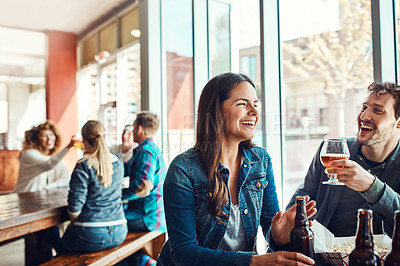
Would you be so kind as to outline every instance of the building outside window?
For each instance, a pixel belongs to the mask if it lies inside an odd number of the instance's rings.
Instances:
[[[371,0],[331,0],[323,1],[313,0],[308,1],[282,0],[280,4],[280,29],[283,63],[283,101],[286,106],[285,138],[283,156],[284,171],[283,175],[284,183],[284,206],[289,200],[294,191],[303,180],[316,150],[325,137],[345,137],[356,136],[356,117],[359,110],[353,107],[359,105],[364,98],[368,86],[373,80],[372,53]]]
[[[170,2],[164,6],[163,13],[165,17],[163,35],[164,33],[165,47],[164,55],[166,62],[166,69],[165,73],[166,85],[166,104],[167,130],[164,134],[166,140],[164,144],[164,158],[167,164],[173,160],[175,156],[194,146],[194,114],[193,73],[193,50],[192,17],[192,1],[188,0],[175,0],[172,6]]]

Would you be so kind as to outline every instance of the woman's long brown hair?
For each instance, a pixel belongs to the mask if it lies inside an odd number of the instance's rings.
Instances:
[[[224,133],[224,126],[222,110],[222,105],[224,101],[230,97],[231,90],[237,85],[242,82],[249,82],[255,88],[254,84],[246,75],[235,73],[224,73],[212,78],[205,86],[201,94],[198,107],[197,118],[197,127],[195,148],[200,155],[205,167],[208,178],[208,193],[211,197],[208,203],[208,207],[210,214],[219,219],[226,217],[223,209],[229,202],[228,189],[219,172],[219,166],[221,157],[222,137]],[[254,146],[251,140],[246,140],[241,143],[245,148]]]

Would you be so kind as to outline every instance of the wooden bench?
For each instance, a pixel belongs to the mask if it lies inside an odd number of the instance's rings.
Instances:
[[[165,241],[165,233],[157,231],[151,231],[149,232],[132,232],[128,233],[126,240],[118,247],[113,248],[91,253],[73,253],[65,254],[43,264],[43,266],[62,265],[71,265],[69,266],[78,265],[113,265],[124,259],[139,250],[143,248],[145,252],[155,259],[157,258]]]

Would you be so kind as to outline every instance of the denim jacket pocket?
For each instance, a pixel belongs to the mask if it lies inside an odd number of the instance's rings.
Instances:
[[[208,185],[204,184],[200,184],[198,185],[194,185],[196,197],[196,228],[198,237],[207,235],[211,230],[213,225],[212,224],[213,218],[208,211],[208,204],[209,198],[207,195],[209,191],[208,190]],[[214,191],[213,187],[210,192]],[[199,238],[199,242],[201,241]]]
[[[266,187],[267,187],[268,183],[266,176],[266,173],[262,173],[254,176],[248,177],[244,185],[248,191],[251,198],[253,202],[256,206],[259,211],[261,211],[262,202],[263,198],[263,192]]]

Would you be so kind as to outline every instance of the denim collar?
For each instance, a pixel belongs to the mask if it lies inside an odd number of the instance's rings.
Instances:
[[[252,148],[247,149],[245,148],[241,145],[239,145],[239,149],[243,157],[243,163],[246,162],[251,165],[253,164],[261,161],[261,158],[256,154]],[[220,162],[219,165],[218,171],[222,173],[223,174],[227,174],[228,172],[227,168]]]
[[[246,149],[240,145],[239,148],[241,152],[244,157],[244,160],[248,162],[249,164],[253,164],[261,161],[261,158],[255,153],[253,149]]]

